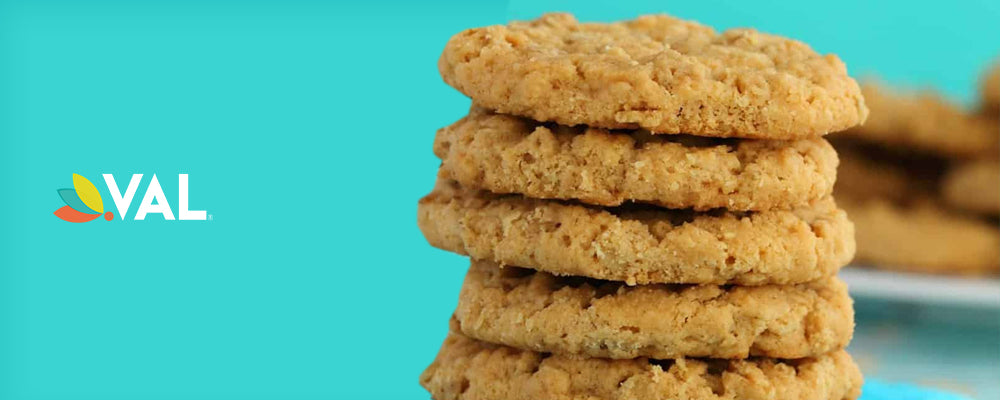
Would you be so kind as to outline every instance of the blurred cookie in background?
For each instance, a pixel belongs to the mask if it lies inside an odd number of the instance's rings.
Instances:
[[[857,244],[856,262],[883,269],[942,274],[967,275],[983,275],[997,272],[1000,258],[1000,233],[995,224],[973,217],[952,213],[937,204],[926,202],[905,205],[882,199],[858,200],[838,194],[838,204],[844,209],[855,224]]]
[[[928,198],[936,189],[935,185],[947,161],[939,157],[913,152],[900,152],[853,138],[831,138],[831,142],[837,150],[839,161],[835,191],[857,200],[884,199],[899,203],[905,203],[915,198]]]
[[[948,101],[933,91],[906,92],[889,88],[883,84],[867,81],[860,86],[867,105],[871,111],[864,125],[838,133],[834,137],[849,137],[896,152],[915,152],[947,158],[967,158],[980,156],[995,155],[1000,147],[1000,139],[989,121],[971,116],[959,106]]]
[[[979,214],[994,216],[1000,215],[1000,161],[993,159],[982,159],[963,162],[952,167],[943,178],[942,189],[944,199],[951,207]]]
[[[840,160],[835,190],[838,203],[855,223],[857,239],[856,264],[873,268],[940,274],[981,275],[1000,273],[1000,228],[996,222],[1000,210],[1000,138],[995,120],[967,111],[932,91],[908,92],[889,88],[883,84],[868,82],[861,87],[871,112],[865,125],[832,136],[830,140],[838,152]],[[990,101],[989,93],[983,89],[983,102]]]
[[[980,85],[979,89],[980,99],[980,110],[982,114],[996,118],[1000,117],[1000,59],[992,63],[983,73],[980,79]]]

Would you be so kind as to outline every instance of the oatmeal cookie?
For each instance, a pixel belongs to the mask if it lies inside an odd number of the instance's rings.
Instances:
[[[837,154],[831,145],[821,138],[781,141],[700,138],[686,135],[651,135],[646,131],[609,131],[605,129],[548,125],[525,119],[474,109],[465,118],[438,131],[434,144],[434,152],[442,161],[440,178],[455,180],[467,187],[488,190],[495,193],[517,193],[536,198],[575,200],[594,205],[617,206],[631,200],[669,207],[702,210],[721,208],[738,211],[781,209],[793,208],[830,195],[836,178]]]
[[[471,98],[475,104],[496,111],[564,125],[583,125],[605,128],[642,128],[657,133],[681,133],[702,136],[789,140],[820,135],[852,127],[864,121],[868,111],[856,81],[849,77],[844,63],[834,55],[819,55],[805,43],[748,29],[732,29],[719,33],[707,26],[665,15],[651,15],[617,23],[579,23],[571,14],[546,14],[536,20],[466,30],[450,38],[439,60],[439,70],[445,82]]]
[[[705,285],[651,285],[627,286],[620,282],[558,276],[529,269],[508,266],[502,268],[490,261],[473,261],[463,284],[455,317],[461,333],[476,339],[539,352],[621,359],[644,357],[667,359],[682,357],[745,358],[752,356],[793,359],[820,355],[845,347],[851,339],[853,328],[853,308],[846,286],[836,276],[798,285],[731,286]]]
[[[680,358],[661,360],[643,358],[620,360],[544,354],[477,341],[452,332],[445,340],[435,360],[420,376],[420,383],[437,400],[526,400],[549,399],[584,400],[636,399],[653,400],[681,399],[694,400],[799,400],[803,399],[828,400],[856,399],[860,393],[863,378],[856,364],[844,350],[838,350],[818,357],[793,360],[766,359],[722,360]]]
[[[418,202],[418,224],[428,242],[435,247],[481,259],[492,260],[504,265],[524,266],[560,275],[571,275],[626,282],[630,285],[652,283],[701,283],[753,285],[803,283],[832,275],[853,257],[855,243],[853,225],[831,199],[823,199],[806,208],[743,213],[718,210],[703,212],[646,207],[602,208],[558,201],[531,199],[516,195],[500,195],[464,188],[451,181],[440,180],[434,191]]]

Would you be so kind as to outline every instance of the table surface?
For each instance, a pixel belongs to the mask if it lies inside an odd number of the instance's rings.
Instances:
[[[981,308],[943,304],[937,305],[859,296],[855,294],[856,332],[849,350],[861,367],[867,378],[887,382],[904,382],[922,386],[932,387],[966,395],[971,398],[985,400],[1000,399],[1000,315],[995,308]]]

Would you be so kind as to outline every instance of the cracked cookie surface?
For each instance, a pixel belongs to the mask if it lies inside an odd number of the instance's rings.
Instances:
[[[758,359],[736,360],[708,360],[685,358],[658,360],[643,358],[620,360],[542,354],[478,341],[453,332],[445,340],[435,360],[420,376],[420,383],[437,400],[533,400],[542,399],[597,400],[628,399],[663,400],[672,399],[705,400],[739,399],[744,400],[798,400],[803,399],[826,400],[856,399],[860,394],[862,377],[856,364],[844,350],[838,350],[818,357],[794,360]]]
[[[853,328],[853,309],[845,284],[834,277],[799,285],[735,286],[697,285],[653,285],[627,286],[619,282],[559,276],[518,267],[502,267],[490,261],[473,261],[463,284],[455,317],[459,330],[468,337],[537,352],[620,359],[643,357],[669,359],[681,357],[744,358],[751,356],[794,359],[820,355],[845,347],[851,339]]]
[[[568,125],[585,125],[604,128],[642,128],[658,133],[682,133],[700,136],[788,139],[816,136],[852,127],[864,121],[868,112],[856,82],[848,76],[844,63],[834,55],[820,55],[801,42],[748,29],[732,29],[719,33],[707,26],[665,15],[651,15],[616,23],[580,23],[570,14],[546,14],[536,20],[466,30],[452,37],[439,60],[439,71],[446,82],[471,98],[475,104],[500,112]]]
[[[428,242],[435,247],[480,259],[495,261],[503,265],[517,265],[561,275],[571,275],[626,282],[631,285],[653,283],[699,283],[751,285],[803,283],[832,275],[852,258],[854,251],[853,225],[831,199],[818,200],[808,208],[742,213],[717,210],[701,213],[688,210],[670,210],[651,206],[643,207],[600,208],[550,200],[531,199],[516,195],[500,195],[464,188],[452,181],[439,180],[433,192],[420,200],[418,206],[418,224]]]
[[[534,198],[564,199],[605,206],[616,206],[631,200],[673,208],[691,208],[698,210],[721,208],[739,211],[793,208],[830,195],[837,173],[837,155],[832,146],[820,137],[789,142],[730,139],[711,139],[680,135],[651,135],[645,131],[611,131],[595,128],[575,128],[542,123],[474,108],[467,117],[438,131],[434,143],[434,152],[442,161],[440,178],[455,180],[467,187],[488,190],[495,193],[518,193]]]

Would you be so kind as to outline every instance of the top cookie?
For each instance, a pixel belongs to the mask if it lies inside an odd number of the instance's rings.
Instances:
[[[606,128],[642,128],[657,133],[683,133],[702,136],[783,139],[811,137],[849,128],[864,121],[868,112],[857,83],[847,75],[845,65],[834,55],[821,56],[804,43],[750,29],[732,29],[719,34],[710,27],[664,15],[642,16],[635,20],[615,23],[578,23],[571,14],[547,14],[536,20],[467,30],[451,38],[438,63],[445,82],[472,98],[475,104],[498,112],[529,117],[536,120]]]

